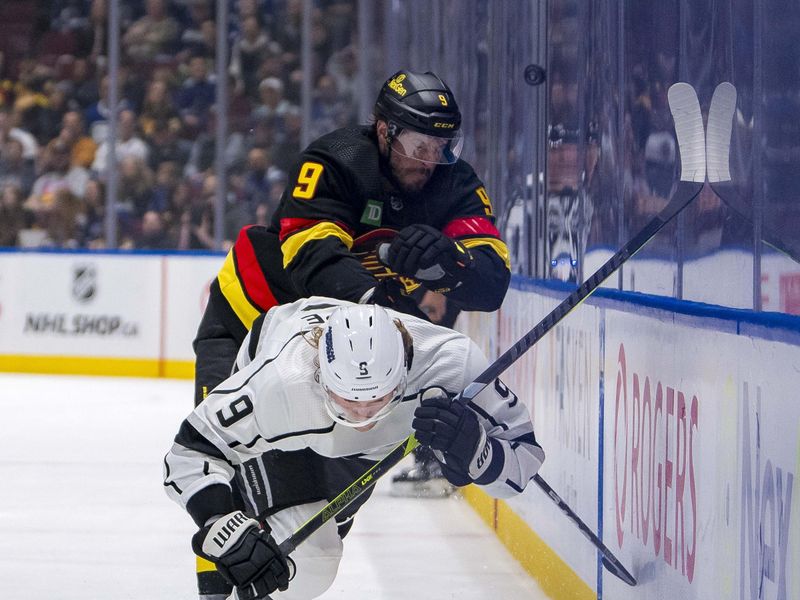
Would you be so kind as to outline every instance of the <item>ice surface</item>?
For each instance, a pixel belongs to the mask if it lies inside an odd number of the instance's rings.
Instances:
[[[194,562],[188,542],[195,528],[189,517],[162,492],[162,458],[192,403],[192,386],[188,381],[0,374],[0,598],[7,600],[188,600],[195,599]],[[366,598],[373,600],[441,599],[476,600],[538,600],[547,598],[462,499],[439,500],[394,499],[387,493],[389,475],[380,482],[372,499],[359,513],[353,529],[345,541],[345,553],[336,582],[322,600]]]

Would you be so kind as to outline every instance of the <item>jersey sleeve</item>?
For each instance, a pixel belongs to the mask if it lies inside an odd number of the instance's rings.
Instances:
[[[462,285],[446,293],[449,298],[456,301],[465,310],[495,311],[499,308],[505,296],[510,280],[510,254],[496,227],[493,207],[485,187],[471,168],[465,164],[456,177],[454,188],[459,196],[453,212],[442,230],[444,234],[461,242],[473,255],[474,267],[462,281]]]
[[[492,460],[488,469],[475,483],[485,489],[487,493],[498,498],[507,498],[522,492],[533,476],[537,473],[545,458],[544,452],[536,439],[527,406],[498,378],[480,392],[467,406],[476,413],[492,445]],[[475,344],[470,341],[466,372],[469,376],[464,386],[486,368],[487,362],[483,354]]]
[[[201,526],[212,516],[229,512],[234,509],[230,482],[234,476],[239,465],[269,449],[264,429],[254,408],[254,400],[259,394],[263,395],[270,384],[270,399],[280,404],[280,386],[267,383],[275,380],[278,374],[269,372],[269,363],[260,359],[246,364],[221,384],[184,420],[164,461],[164,484],[167,495],[188,511],[197,524]]]
[[[357,178],[352,171],[335,158],[326,148],[312,148],[303,153],[300,161],[290,172],[280,214],[280,246],[284,268],[299,296],[329,296],[356,302],[378,282],[351,252],[356,225],[360,218],[362,190]]]

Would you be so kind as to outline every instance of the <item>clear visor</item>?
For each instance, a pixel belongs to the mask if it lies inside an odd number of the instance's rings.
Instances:
[[[403,129],[394,139],[393,151],[404,157],[426,163],[435,164],[453,164],[459,159],[463,146],[463,135],[459,129],[452,138],[433,136],[406,129]]]
[[[376,422],[386,417],[402,399],[406,386],[406,376],[394,390],[383,397],[388,399],[385,404],[376,409],[374,413],[368,415],[358,414],[357,408],[347,406],[347,402],[340,402],[333,396],[331,391],[323,384],[325,410],[334,421],[342,425],[350,427],[362,427]],[[360,404],[360,402],[348,401],[352,405]],[[362,403],[368,405],[369,401]]]

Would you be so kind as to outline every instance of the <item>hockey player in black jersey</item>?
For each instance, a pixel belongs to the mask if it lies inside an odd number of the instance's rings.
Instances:
[[[496,228],[492,205],[484,185],[469,164],[459,158],[463,144],[460,111],[449,87],[436,75],[401,70],[386,81],[377,97],[372,125],[336,130],[316,140],[303,151],[290,173],[284,194],[269,227],[244,227],[211,288],[210,298],[194,343],[196,355],[196,404],[229,374],[238,347],[257,316],[271,307],[315,294],[362,303],[376,303],[419,316],[418,303],[427,291],[442,293],[450,304],[464,310],[493,311],[500,307],[510,280],[509,253]],[[398,485],[409,484],[412,490],[424,489],[429,471],[436,466],[431,461],[399,476]],[[201,584],[210,600],[214,585]],[[200,578],[211,581],[213,575],[201,572]]]
[[[343,551],[342,539],[359,507],[369,498],[369,490],[309,537],[287,559],[277,546],[411,433],[436,451],[446,477],[456,485],[475,484],[499,499],[519,494],[539,469],[545,456],[535,437],[528,409],[498,378],[466,405],[451,399],[486,368],[487,361],[475,343],[462,334],[383,307],[315,297],[275,307],[256,320],[236,359],[236,372],[215,389],[182,423],[164,463],[164,490],[189,513],[199,528],[192,540],[193,549],[236,586],[238,599],[312,600],[325,592],[333,583]],[[295,563],[297,573],[290,582],[291,562]],[[236,503],[232,491],[237,490],[243,503]]]

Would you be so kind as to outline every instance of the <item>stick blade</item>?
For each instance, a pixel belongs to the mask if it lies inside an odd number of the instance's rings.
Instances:
[[[708,117],[706,140],[706,148],[708,179],[710,183],[731,181],[730,166],[730,149],[733,118],[736,109],[737,95],[735,87],[730,82],[723,82],[717,86],[713,94]]]
[[[672,84],[668,91],[668,101],[675,125],[675,129],[681,157],[681,181],[704,183],[706,171],[705,131],[697,94],[692,86],[683,82]]]
[[[630,586],[636,586],[637,582],[631,573],[618,561],[615,562],[609,559],[605,556],[603,556],[600,561],[608,571]]]

